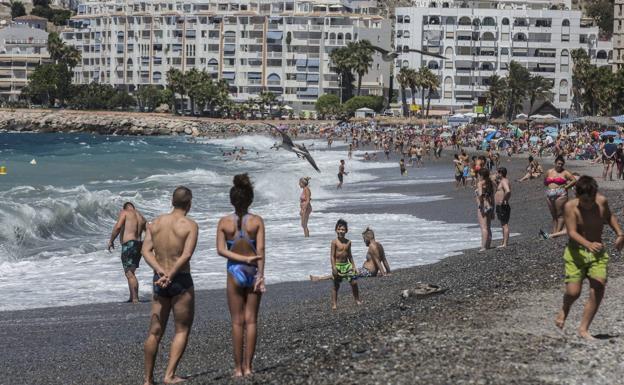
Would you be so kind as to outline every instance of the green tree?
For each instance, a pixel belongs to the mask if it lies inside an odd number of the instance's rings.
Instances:
[[[137,102],[142,111],[146,108],[148,112],[153,112],[158,106],[162,101],[162,92],[157,86],[153,85],[147,85],[145,86],[141,86],[136,93]]]
[[[12,1],[10,2],[11,12],[11,18],[13,19],[26,15],[26,11],[24,6],[22,2],[20,1]]]
[[[614,18],[614,0],[595,0],[588,3],[586,10],[587,16],[594,19],[600,30],[601,35],[606,38],[610,38],[613,34]]]
[[[406,67],[402,67],[396,77],[396,80],[399,84],[401,92],[403,115],[406,118],[409,114],[409,109],[407,104],[406,89],[409,87],[413,70]]]
[[[539,100],[551,100],[552,96],[552,89],[553,85],[552,81],[541,76],[537,75],[535,76],[530,76],[529,81],[527,88],[527,92],[529,100],[529,110],[528,115],[532,114],[535,102]]]
[[[523,103],[526,98],[528,84],[531,75],[527,68],[515,61],[511,61],[509,68],[509,73],[507,77],[507,87],[508,91],[507,102],[507,119],[511,121],[520,109],[521,111]]]
[[[427,90],[427,98],[426,117],[428,117],[430,109],[430,104],[432,96],[437,93],[440,84],[438,76],[433,73],[433,72],[426,67],[422,67],[424,69],[421,75],[422,77],[423,83]]]
[[[54,104],[57,93],[57,78],[58,76],[57,65],[49,63],[38,66],[29,77],[27,86],[21,91],[23,96],[29,99],[32,103],[41,104],[47,107]]]
[[[332,50],[330,54],[331,66],[332,70],[338,74],[340,83],[339,86],[342,91],[341,94],[342,95],[341,102],[349,99],[353,94],[353,83],[354,79],[352,71],[353,65],[353,59],[350,51],[346,46]]]
[[[259,95],[259,100],[264,114],[265,107],[269,107],[268,108],[269,117],[272,117],[272,110],[273,106],[277,104],[278,100],[275,94],[269,91],[262,91]]]
[[[367,40],[362,40],[355,43],[350,41],[347,45],[346,48],[351,51],[352,61],[353,59],[352,69],[357,75],[357,96],[361,96],[361,88],[363,77],[367,74],[369,69],[373,62],[373,55],[374,51],[371,43]]]
[[[340,114],[342,110],[339,97],[333,94],[324,94],[319,97],[315,105],[315,109],[319,116],[323,119],[327,116],[336,116]]]
[[[345,113],[346,113],[350,116],[354,115],[356,110],[362,108],[368,108],[372,109],[377,112],[381,112],[384,107],[385,100],[383,96],[354,96],[346,102],[343,105]]]
[[[177,107],[178,105],[176,97],[176,94],[179,95],[181,100],[183,100],[186,94],[187,90],[186,86],[185,77],[183,73],[179,70],[175,68],[171,68],[167,73],[167,87],[173,92],[174,96],[173,101],[174,105],[173,112],[176,113],[178,112]],[[182,101],[179,102],[182,104]]]
[[[132,107],[136,106],[136,99],[125,90],[117,90],[112,97],[109,102],[109,109],[116,109],[120,108],[121,110],[126,111]]]
[[[417,91],[420,87],[421,83],[421,79],[418,72],[416,70],[412,69],[408,69],[406,72],[408,76],[407,79],[408,83],[407,84],[411,91],[412,105],[416,105],[416,99]]]
[[[485,95],[488,100],[488,102],[492,109],[491,114],[492,117],[497,117],[502,115],[505,111],[507,88],[507,79],[495,74],[488,78],[487,82],[488,86],[488,90]]]

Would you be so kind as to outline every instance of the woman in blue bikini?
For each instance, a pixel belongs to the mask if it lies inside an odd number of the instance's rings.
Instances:
[[[247,174],[239,174],[234,177],[234,184],[230,191],[230,200],[236,212],[220,219],[217,231],[217,253],[227,259],[227,299],[232,322],[233,351],[235,364],[233,377],[248,376],[252,374],[252,363],[255,350],[257,331],[257,316],[262,294],[265,290],[264,275],[265,230],[263,220],[260,216],[248,213],[248,209],[254,199],[253,186]]]

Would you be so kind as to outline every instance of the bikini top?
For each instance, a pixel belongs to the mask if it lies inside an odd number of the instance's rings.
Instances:
[[[244,229],[249,214],[244,215],[241,222],[241,226],[242,227],[238,228],[238,217],[236,214],[232,214],[233,219],[237,222],[237,232],[235,237],[231,240],[226,240],[226,245],[227,243],[228,250],[231,250],[235,243],[242,239],[247,242],[254,252],[256,252],[256,241],[250,238]]]
[[[566,179],[562,177],[546,177],[544,180],[544,184],[547,185],[551,184],[564,185],[567,183],[567,179]]]

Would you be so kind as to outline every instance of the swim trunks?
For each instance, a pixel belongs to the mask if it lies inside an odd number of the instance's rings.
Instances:
[[[340,262],[336,262],[337,276],[333,280],[340,281],[345,281],[350,282],[358,277],[357,276],[354,271],[353,266],[350,262],[346,262],[342,263]]]
[[[609,257],[605,250],[598,253],[593,253],[583,247],[569,244],[565,248],[563,257],[565,264],[565,283],[576,283],[581,282],[586,277],[605,280],[607,279],[607,268]]]
[[[508,223],[509,222],[511,209],[509,204],[503,204],[501,205],[496,205],[495,209],[496,211],[496,215],[498,219],[503,225]]]
[[[131,240],[122,244],[121,260],[125,273],[129,270],[134,267],[135,269],[139,267],[139,263],[141,258],[142,241]]]
[[[336,174],[338,175],[339,182],[342,183],[343,181],[343,175],[340,173]]]
[[[169,286],[163,288],[157,285],[153,284],[153,289],[154,295],[167,298],[171,298],[180,295],[184,293],[193,287],[193,281],[190,273],[177,273],[172,280]],[[153,280],[154,284],[160,277],[160,276],[154,273]]]
[[[362,266],[358,273],[357,277],[360,278],[370,277],[374,277],[378,274],[372,272],[366,268],[367,267]]]

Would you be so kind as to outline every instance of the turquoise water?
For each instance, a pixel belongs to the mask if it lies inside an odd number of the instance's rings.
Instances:
[[[399,267],[428,263],[467,247],[478,245],[479,231],[466,225],[426,221],[407,214],[342,214],[342,207],[362,207],[382,203],[408,203],[444,197],[422,197],[379,193],[374,189],[380,184],[389,185],[411,183],[397,177],[377,181],[370,169],[396,168],[396,164],[347,161],[346,189],[335,191],[337,162],[346,155],[346,150],[324,151],[324,144],[306,141],[323,173],[317,174],[305,161],[299,160],[291,153],[270,150],[274,138],[258,136],[191,142],[185,137],[152,137],[148,138],[88,135],[84,134],[0,134],[0,165],[6,166],[8,173],[0,178],[0,291],[9,294],[0,299],[0,310],[67,305],[96,302],[120,301],[127,298],[127,285],[121,267],[118,248],[110,254],[104,249],[122,203],[131,200],[148,219],[170,210],[170,194],[177,185],[185,185],[193,190],[194,200],[190,216],[200,224],[199,243],[191,264],[197,288],[216,288],[225,286],[225,259],[216,255],[214,236],[218,219],[231,211],[228,194],[233,174],[248,171],[256,186],[256,199],[251,209],[265,218],[267,229],[267,278],[269,282],[306,279],[310,275],[329,271],[329,242],[334,236],[333,227],[340,216],[348,220],[355,240],[353,248],[357,264],[362,265],[365,248],[358,235],[365,226],[374,225],[393,265]],[[299,177],[310,175],[314,210],[310,222],[311,238],[304,239],[299,225],[298,202],[300,191],[297,182]],[[149,268],[143,263],[138,271],[141,297],[148,298],[151,292]],[[231,151],[235,146],[247,148],[248,153],[241,162],[222,156],[222,151]],[[447,182],[448,175],[423,175],[421,182]],[[449,232],[461,232],[461,236],[448,236]]]

